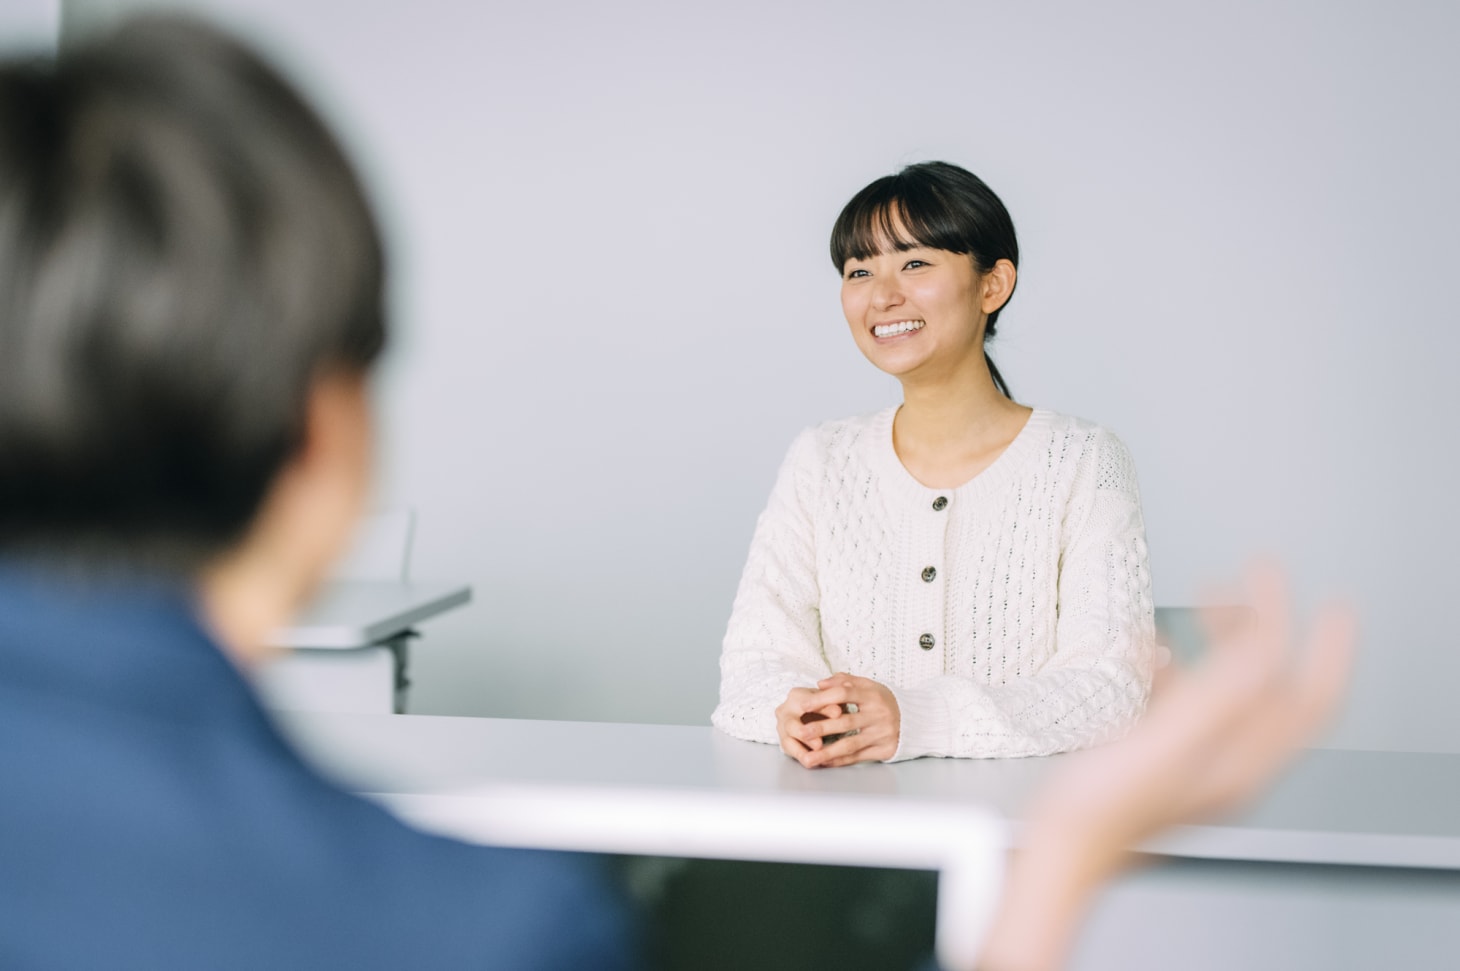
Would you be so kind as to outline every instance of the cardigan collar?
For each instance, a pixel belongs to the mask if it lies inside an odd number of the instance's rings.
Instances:
[[[954,488],[931,488],[922,484],[903,466],[893,446],[893,420],[900,406],[895,405],[872,415],[865,434],[870,464],[880,475],[884,484],[905,500],[930,503],[940,496],[959,502],[978,501],[997,493],[1022,475],[1030,462],[1036,460],[1043,446],[1049,445],[1054,414],[1044,409],[1034,409],[1016,437],[990,465],[965,483]]]

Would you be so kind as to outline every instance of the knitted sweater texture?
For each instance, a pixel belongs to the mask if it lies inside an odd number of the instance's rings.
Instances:
[[[893,761],[923,756],[990,757],[1042,755],[1088,746],[1125,732],[1144,709],[1153,669],[1154,622],[1147,549],[1134,469],[1126,448],[1111,432],[1082,420],[1036,409],[1010,447],[987,469],[957,489],[927,489],[903,468],[892,446],[893,407],[876,414],[822,424],[802,432],[793,443],[757,525],[722,649],[720,702],[711,721],[731,736],[777,744],[774,710],[794,687],[809,687],[836,671],[866,676],[892,689],[901,713],[900,740]]]

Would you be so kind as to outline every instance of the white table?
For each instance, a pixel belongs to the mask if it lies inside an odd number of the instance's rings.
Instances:
[[[774,792],[877,796],[932,802],[972,803],[992,808],[1016,826],[1034,788],[1063,758],[992,760],[932,759],[807,771],[771,746],[734,740],[708,727],[444,717],[298,713],[288,721],[304,750],[353,790],[380,794],[446,794],[490,783],[709,790],[723,793]],[[1460,755],[1317,750],[1307,751],[1262,801],[1234,819],[1178,829],[1147,847],[1161,855],[1191,858],[1460,870]]]
[[[1071,967],[1076,971],[1140,971],[1178,967],[1184,971],[1399,968],[1460,968],[1460,755],[1314,750],[1306,753],[1267,796],[1235,819],[1180,829],[1146,847],[1168,862],[1130,875],[1099,901]],[[922,760],[808,772],[769,746],[733,740],[705,727],[380,715],[290,714],[287,726],[306,753],[353,790],[400,804],[445,797],[493,782],[570,789],[580,801],[585,792],[661,791],[711,794],[886,799],[988,806],[1009,822],[1013,834],[1032,793],[1062,758],[1006,760]]]
[[[273,644],[290,652],[267,667],[260,676],[260,692],[272,707],[387,713],[404,711],[408,686],[409,643],[418,624],[470,602],[472,590],[468,585],[390,581],[337,580],[325,584],[309,607],[290,626],[276,633]]]

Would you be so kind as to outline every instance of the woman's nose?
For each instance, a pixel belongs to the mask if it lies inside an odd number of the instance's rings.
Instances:
[[[878,310],[884,310],[896,306],[902,302],[902,296],[896,281],[884,278],[876,281],[873,286],[872,300],[874,308]]]

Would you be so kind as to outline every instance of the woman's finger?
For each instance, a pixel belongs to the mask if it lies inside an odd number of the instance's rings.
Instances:
[[[828,768],[852,764],[864,760],[862,753],[867,747],[860,732],[858,734],[844,736],[822,747],[819,751],[812,753],[813,757],[809,762],[802,762],[812,767],[824,767]]]
[[[844,674],[837,674],[821,680],[818,684],[818,689],[822,691],[828,691],[839,688],[847,694],[843,701],[858,701],[872,696],[879,686],[877,682],[863,677]]]
[[[802,754],[809,751],[808,747],[798,739],[790,736],[782,732],[779,737],[780,747],[783,753],[791,757],[799,759]]]
[[[817,737],[825,741],[828,736],[840,736],[859,729],[862,725],[860,716],[852,714],[839,714],[835,717],[819,719],[805,727]]]
[[[834,708],[840,709],[843,704],[856,700],[851,697],[852,689],[841,683],[836,683],[823,688],[819,688],[801,700],[802,711],[820,711],[825,709]]]
[[[818,707],[813,701],[818,690],[811,688],[800,687],[789,690],[786,699],[776,708],[778,715],[783,711],[799,715]]]
[[[854,736],[848,736],[825,748],[821,754],[820,763],[822,767],[832,768],[869,761],[881,761],[893,755],[896,749],[884,736],[864,731]]]
[[[862,712],[847,715],[842,723],[851,726],[849,732],[826,742],[815,760],[817,765],[830,768],[865,761],[880,761],[890,757],[896,752],[897,736],[896,725],[889,712],[884,709],[874,712]]]

